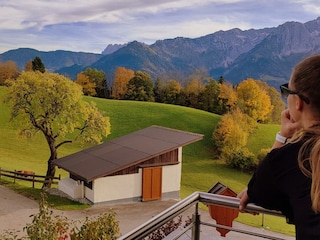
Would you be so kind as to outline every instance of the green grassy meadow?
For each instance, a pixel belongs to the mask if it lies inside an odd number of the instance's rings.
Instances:
[[[183,148],[183,158],[181,188],[181,199],[196,191],[202,191],[206,192],[218,181],[229,187],[236,192],[240,192],[246,185],[250,178],[250,174],[245,173],[234,170],[227,167],[221,161],[214,159],[213,150],[212,133],[220,119],[218,115],[195,109],[184,107],[157,103],[102,99],[97,98],[85,97],[85,101],[94,101],[105,116],[109,116],[111,124],[111,133],[104,141],[118,137],[152,125],[158,125],[196,133],[204,134],[204,140],[188,145]],[[44,138],[38,134],[29,139],[20,137],[17,130],[17,126],[10,123],[9,111],[8,106],[3,103],[3,98],[6,92],[6,87],[0,87],[0,167],[9,170],[33,170],[36,174],[45,175],[47,160],[49,156],[49,151]],[[279,125],[259,125],[258,129],[250,138],[248,142],[248,148],[252,151],[256,153],[261,149],[271,147],[275,134],[279,129]],[[291,235],[295,234],[293,226],[285,224],[285,219],[269,216],[265,216],[263,226],[271,230]],[[240,214],[237,220],[244,223],[259,227],[261,227],[261,222],[262,216],[254,216],[247,214]],[[69,144],[58,150],[59,157],[61,157],[91,146],[82,146],[78,144]],[[24,187],[31,187],[31,183],[21,181],[15,184]],[[63,177],[67,176],[67,173],[58,168],[57,173]]]

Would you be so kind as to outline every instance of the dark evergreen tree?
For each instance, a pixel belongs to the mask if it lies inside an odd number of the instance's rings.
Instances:
[[[36,56],[32,62],[32,70],[35,71],[40,71],[42,73],[46,72],[45,71],[45,66],[42,61],[40,57]]]
[[[219,94],[220,92],[219,85],[215,79],[211,78],[208,83],[205,87],[203,91],[201,92],[199,96],[199,100],[198,104],[200,109],[210,112],[217,113],[219,113]]]
[[[154,84],[154,86],[153,90],[154,94],[155,102],[158,102],[163,103],[164,101],[164,92],[162,80],[159,78],[157,78]]]
[[[225,81],[223,76],[220,76],[219,79],[218,83],[221,84],[223,84]]]

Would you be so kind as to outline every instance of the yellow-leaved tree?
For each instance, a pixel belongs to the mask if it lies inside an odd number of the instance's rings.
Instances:
[[[285,108],[285,104],[283,100],[282,99],[280,92],[278,91],[273,87],[268,85],[267,83],[260,80],[257,80],[256,82],[259,86],[261,89],[265,90],[270,97],[271,105],[273,106],[272,111],[270,111],[265,122],[269,123],[273,123],[280,124],[280,121],[281,113]]]
[[[92,82],[90,82],[90,80],[88,76],[81,72],[77,76],[77,78],[75,82],[81,86],[83,91],[84,95],[91,96],[95,96],[96,94],[96,89],[95,91],[96,84]]]
[[[27,136],[32,136],[32,133],[40,132],[46,139],[50,152],[50,156],[48,162],[46,177],[46,181],[42,187],[50,187],[55,173],[55,167],[51,162],[58,157],[57,149],[63,145],[74,141],[78,141],[96,143],[100,143],[103,137],[109,136],[110,130],[110,122],[108,117],[104,116],[93,103],[88,103],[82,99],[83,95],[81,87],[69,79],[59,74],[44,72],[45,73],[37,72],[24,72],[15,80],[8,81],[8,89],[5,102],[11,105],[11,114],[12,120],[19,122],[21,133]],[[67,138],[67,136],[75,136],[72,138]]]
[[[213,138],[219,154],[221,159],[225,161],[229,166],[242,170],[249,170],[253,168],[254,164],[254,156],[246,147],[248,138],[250,133],[253,132],[257,125],[257,124],[252,118],[247,115],[242,113],[238,108],[232,112],[223,115],[217,127],[213,133]]]
[[[272,110],[274,108],[272,107],[270,97],[264,89],[260,88],[256,81],[252,78],[248,78],[240,83],[236,89],[238,98],[237,104],[241,111],[251,117],[255,120],[261,122],[265,121]]]
[[[216,113],[223,114],[232,111],[235,109],[237,101],[237,94],[231,83],[226,82],[222,81],[224,82],[219,83],[220,92],[218,97],[219,101],[218,107],[219,105],[218,112]]]
[[[198,78],[194,77],[196,78],[190,78],[190,80],[185,83],[184,89],[186,105],[190,107],[197,108],[198,106],[199,96],[201,92],[202,92],[204,88],[204,84],[202,83],[202,79]]]
[[[169,80],[166,85],[165,84],[163,88],[164,92],[164,102],[169,104],[173,104],[177,103],[177,99],[182,89],[182,87],[180,83],[175,80],[171,79],[173,80]]]

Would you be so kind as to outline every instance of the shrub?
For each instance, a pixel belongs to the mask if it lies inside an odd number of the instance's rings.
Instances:
[[[19,238],[18,235],[19,231],[11,230],[6,230],[6,231],[0,234],[0,239],[3,240],[25,240],[28,238],[24,237]]]
[[[257,161],[253,153],[250,152],[246,147],[249,135],[257,128],[257,124],[252,118],[247,115],[242,113],[238,108],[235,111],[224,115],[221,119],[218,125],[213,134],[213,138],[215,142],[216,147],[221,159],[226,162],[227,165],[233,168],[244,171],[249,171],[254,170],[257,164]]]
[[[236,151],[230,150],[232,151],[223,151],[222,156],[222,157],[225,161],[227,165],[233,168],[244,171],[250,171],[254,170],[256,166],[254,154],[250,152],[247,148],[241,148]]]
[[[237,150],[237,148],[241,148],[247,144],[248,136],[257,128],[257,123],[253,119],[248,116],[244,114],[237,108],[234,112],[223,115],[217,127],[213,133],[213,138],[218,151],[221,152],[223,148],[227,146],[233,150]]]
[[[41,199],[39,205],[39,214],[30,216],[33,217],[32,223],[27,225],[24,229],[25,229],[30,240],[46,239],[47,240],[55,240],[60,239],[58,240],[67,239],[65,237],[69,231],[70,222],[67,218],[53,215],[53,211],[49,207],[46,198],[45,192],[41,192]]]
[[[114,240],[120,237],[119,222],[115,220],[115,212],[110,212],[112,213],[105,213],[100,215],[96,218],[90,219],[87,217],[84,223],[80,228],[81,229],[76,228],[71,231],[73,231],[70,235],[71,240],[81,240],[85,239],[96,240]]]
[[[46,195],[42,191],[39,206],[39,213],[35,215],[31,215],[33,218],[32,223],[28,224],[24,228],[27,233],[27,237],[18,238],[18,231],[6,231],[2,234],[0,234],[0,239],[7,240],[37,240],[41,239],[50,240],[81,240],[85,239],[96,240],[114,240],[120,237],[119,222],[115,218],[115,212],[104,213],[93,219],[86,218],[85,222],[81,224],[80,228],[74,226],[75,222],[71,221],[65,217],[62,217],[58,215],[53,215],[53,211],[50,209],[46,200]]]

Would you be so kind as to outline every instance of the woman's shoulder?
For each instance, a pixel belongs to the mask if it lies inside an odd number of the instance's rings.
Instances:
[[[290,142],[286,144],[281,147],[273,149],[268,153],[267,158],[272,159],[281,157],[286,159],[290,157],[298,157],[298,154],[300,149],[303,144],[304,141],[299,141],[295,142]]]

